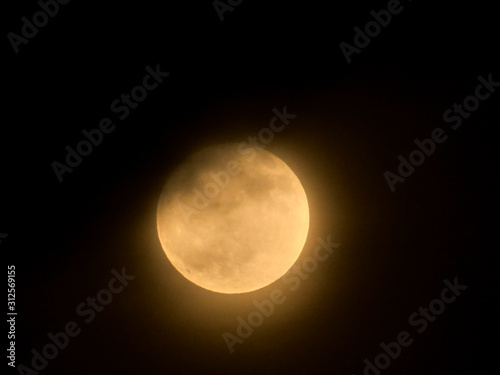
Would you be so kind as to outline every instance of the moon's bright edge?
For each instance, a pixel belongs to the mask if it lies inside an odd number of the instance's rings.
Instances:
[[[265,287],[285,274],[295,262],[302,251],[309,229],[309,212],[306,194],[299,180],[292,170],[279,158],[267,151],[255,148],[239,148],[235,143],[210,147],[194,154],[173,173],[164,188],[159,199],[157,215],[157,229],[163,250],[174,267],[186,278],[200,287],[219,293],[245,293]]]

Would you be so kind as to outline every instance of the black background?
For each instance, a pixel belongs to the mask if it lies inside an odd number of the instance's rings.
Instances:
[[[381,351],[379,343],[393,341],[401,330],[410,332],[415,341],[382,374],[477,374],[490,368],[496,353],[494,323],[495,230],[499,224],[494,204],[499,92],[494,93],[455,131],[441,118],[445,110],[474,92],[479,74],[499,81],[497,16],[491,3],[403,1],[403,11],[348,64],[338,45],[343,41],[352,44],[355,26],[363,27],[371,18],[370,10],[386,9],[387,1],[346,3],[243,1],[221,22],[211,2],[74,2],[61,6],[58,14],[15,54],[6,36],[2,45],[4,56],[3,117],[0,140],[2,183],[0,232],[10,234],[0,245],[10,264],[16,264],[17,293],[16,362],[30,366],[32,348],[40,350],[48,342],[47,333],[61,331],[68,321],[77,321],[82,331],[41,373],[51,374],[226,373],[252,374],[307,373],[362,374],[364,358],[372,359]],[[303,183],[310,203],[311,229],[299,263],[312,252],[316,238],[329,236],[343,245],[292,293],[281,281],[246,295],[221,295],[199,288],[182,277],[165,258],[156,234],[156,203],[170,172],[191,153],[211,144],[244,141],[270,123],[273,108],[284,108],[298,117],[266,148],[289,163]],[[288,300],[230,355],[221,334],[236,332],[236,316],[246,316],[255,309],[251,301],[266,299],[275,287],[284,290]],[[50,163],[64,161],[66,144],[74,146],[83,138],[81,130],[96,128],[103,117],[113,118],[117,128],[59,184]],[[392,193],[382,175],[387,170],[396,172],[399,154],[406,156],[414,149],[413,139],[428,138],[435,127],[445,128],[448,139]],[[420,335],[408,322],[409,315],[441,294],[444,279],[456,278],[469,288]],[[171,74],[122,122],[110,110],[110,103],[142,82],[146,67],[159,65]],[[75,307],[107,286],[112,270],[124,268],[136,278],[88,325],[76,314]],[[22,16],[31,17],[39,8],[35,1],[23,1],[4,10],[3,34],[20,33]]]

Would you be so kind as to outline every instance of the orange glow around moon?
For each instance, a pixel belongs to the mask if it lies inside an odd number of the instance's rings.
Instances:
[[[234,143],[207,148],[195,154],[174,172],[163,189],[158,204],[157,225],[160,241],[165,254],[176,269],[186,278],[195,284],[211,291],[230,294],[250,292],[266,286],[283,276],[295,262],[302,251],[309,229],[309,212],[306,194],[299,180],[292,170],[279,158],[267,151],[250,147],[240,149]]]

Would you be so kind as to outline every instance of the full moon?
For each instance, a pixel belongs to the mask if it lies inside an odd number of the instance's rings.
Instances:
[[[173,172],[162,191],[158,202],[157,221],[158,235],[165,254],[175,268],[186,278],[195,284],[210,291],[229,294],[250,292],[265,287],[283,276],[297,260],[303,248],[309,228],[309,212],[306,194],[298,178],[285,162],[270,152],[243,144],[226,144],[209,147],[194,154]]]

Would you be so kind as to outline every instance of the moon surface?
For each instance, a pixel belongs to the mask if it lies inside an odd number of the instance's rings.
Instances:
[[[297,176],[282,160],[268,151],[243,144],[225,144],[210,147],[197,152],[175,170],[163,189],[158,203],[157,220],[158,235],[164,252],[174,267],[186,278],[195,284],[208,290],[221,293],[245,293],[265,287],[283,276],[295,262],[302,251],[309,228],[309,210],[306,194]]]

